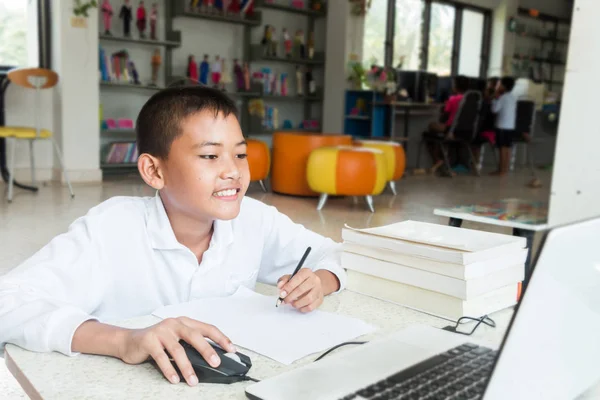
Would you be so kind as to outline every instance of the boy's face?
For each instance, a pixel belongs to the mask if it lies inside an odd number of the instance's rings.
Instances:
[[[504,86],[503,86],[501,81],[498,81],[496,88],[497,91],[504,94],[505,90]]]
[[[246,158],[247,147],[236,116],[230,114],[226,119],[221,113],[215,118],[213,111],[203,111],[190,116],[181,123],[182,134],[173,141],[167,160],[163,161],[164,186],[161,191],[161,195],[170,208],[196,219],[221,220],[231,220],[239,214],[241,201],[248,187],[250,176],[248,162]]]

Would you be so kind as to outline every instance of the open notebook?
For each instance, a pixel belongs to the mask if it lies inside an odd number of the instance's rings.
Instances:
[[[234,344],[243,347],[287,365],[308,355],[328,349],[338,344],[374,331],[374,327],[360,320],[317,310],[310,313],[304,314],[287,305],[275,308],[276,297],[262,295],[242,286],[234,295],[227,297],[202,299],[187,303],[163,307],[154,311],[153,315],[162,318],[185,316],[214,325],[230,338]]]

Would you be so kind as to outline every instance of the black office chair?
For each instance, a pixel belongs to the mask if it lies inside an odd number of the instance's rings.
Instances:
[[[463,145],[467,148],[471,163],[477,175],[481,176],[471,148],[471,144],[477,133],[479,122],[480,111],[482,103],[482,96],[480,92],[470,90],[465,93],[462,99],[457,112],[448,133],[454,137],[451,140],[444,137],[437,138],[433,137],[422,137],[419,147],[419,151],[417,157],[417,169],[420,169],[420,159],[425,143],[429,142],[439,145],[444,159],[444,164],[448,171],[452,171],[448,155],[448,145],[455,144]]]

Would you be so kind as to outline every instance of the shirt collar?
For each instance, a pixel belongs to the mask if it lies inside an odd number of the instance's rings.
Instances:
[[[150,202],[147,208],[147,229],[151,242],[153,248],[166,250],[173,249],[180,249],[182,246],[176,238],[169,220],[161,198],[157,190],[155,197]],[[214,225],[214,231],[211,239],[210,246],[214,246],[225,247],[232,243],[234,238],[233,232],[232,221],[215,220]]]

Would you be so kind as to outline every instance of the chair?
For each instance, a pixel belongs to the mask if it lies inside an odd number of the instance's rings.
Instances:
[[[448,155],[448,145],[453,144],[459,144],[463,145],[467,148],[471,163],[479,177],[480,173],[478,166],[471,148],[471,144],[477,133],[478,124],[482,100],[482,96],[480,92],[472,90],[465,92],[448,133],[452,135],[453,139],[443,138],[422,138],[419,145],[419,149],[417,157],[417,169],[420,169],[420,159],[423,148],[426,142],[432,142],[439,145],[441,151],[444,159],[444,163],[448,171],[452,171]]]
[[[254,139],[247,139],[247,150],[250,173],[250,181],[253,182],[258,181],[263,191],[268,192],[264,182],[264,180],[268,177],[270,169],[270,154],[269,149],[266,143],[262,141]]]
[[[386,159],[386,167],[388,184],[394,196],[397,194],[395,182],[403,176],[406,164],[406,159],[404,149],[399,143],[391,141],[365,140],[356,140],[352,143],[356,146],[372,148],[383,151]]]
[[[7,73],[7,77],[12,83],[25,88],[35,89],[35,105],[32,109],[35,116],[35,127],[22,127],[8,126],[0,127],[0,136],[12,142],[11,151],[11,160],[9,168],[9,180],[7,200],[12,203],[13,193],[16,151],[17,142],[22,141],[29,141],[31,173],[33,186],[36,184],[35,171],[35,158],[33,148],[33,143],[37,140],[51,140],[57,156],[60,162],[64,178],[68,186],[72,198],[75,197],[64,165],[63,157],[60,150],[50,131],[41,128],[40,123],[39,112],[41,107],[40,102],[41,89],[45,89],[54,87],[58,80],[58,76],[54,71],[41,68],[18,68],[12,70]]]

